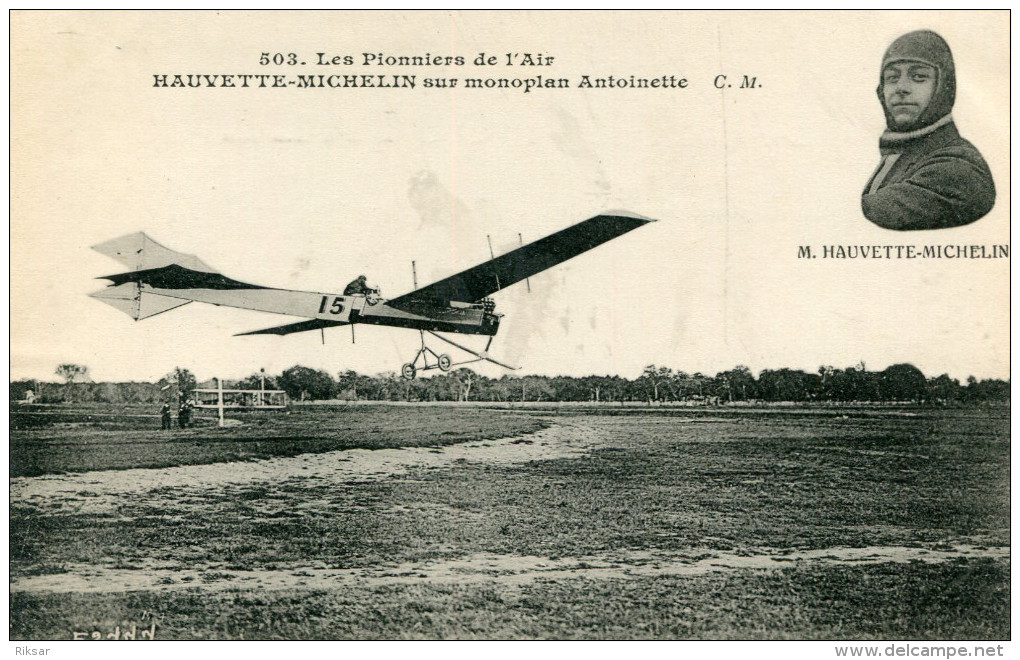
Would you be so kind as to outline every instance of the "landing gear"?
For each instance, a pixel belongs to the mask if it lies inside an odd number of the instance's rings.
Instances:
[[[402,377],[408,380],[413,380],[416,376],[418,369],[424,371],[438,368],[444,372],[449,371],[453,365],[451,357],[447,354],[438,354],[425,344],[424,335],[425,331],[420,331],[421,341],[421,347],[418,351],[413,361],[402,366],[401,373]],[[435,359],[435,362],[430,362],[429,357]],[[422,367],[417,367],[420,359]]]
[[[494,337],[489,337],[485,350],[479,352],[466,347],[432,331],[420,330],[421,346],[412,362],[404,364],[401,370],[401,375],[408,380],[414,379],[419,369],[423,371],[439,368],[443,372],[449,371],[452,367],[481,361],[487,361],[511,370],[515,370],[518,368],[493,359],[487,353]],[[446,354],[438,354],[425,344],[425,332],[461,350],[473,355],[475,359],[454,363],[450,355]],[[434,358],[436,362],[430,362],[429,357]]]

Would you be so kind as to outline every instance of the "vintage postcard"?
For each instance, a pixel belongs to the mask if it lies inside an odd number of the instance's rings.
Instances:
[[[16,655],[46,655],[61,641],[484,639],[824,640],[827,654],[934,655],[1001,655],[1010,638],[1010,16],[1008,11],[793,12],[289,11],[14,11],[10,17],[10,635]]]

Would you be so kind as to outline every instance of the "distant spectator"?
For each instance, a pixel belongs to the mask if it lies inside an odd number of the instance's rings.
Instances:
[[[171,430],[171,408],[168,403],[164,403],[161,408],[160,412],[161,416],[161,430]]]
[[[185,401],[180,406],[178,414],[178,422],[179,428],[184,429],[188,427],[190,423],[191,411],[191,405],[190,401]]]

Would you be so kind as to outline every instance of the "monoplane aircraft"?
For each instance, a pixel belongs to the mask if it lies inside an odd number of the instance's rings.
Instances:
[[[411,380],[419,370],[439,369],[445,372],[457,365],[484,360],[509,369],[516,368],[492,358],[487,352],[499,328],[502,315],[495,313],[495,302],[488,296],[645,224],[652,220],[627,214],[603,214],[591,218],[444,279],[387,300],[374,293],[348,295],[332,292],[305,292],[264,287],[229,279],[193,255],[178,253],[159,244],[140,231],[92,247],[98,252],[113,258],[130,268],[128,272],[102,277],[113,283],[91,296],[127,313],[135,320],[151,317],[194,301],[299,317],[306,320],[238,334],[243,335],[266,334],[282,335],[337,326],[360,324],[391,326],[419,330],[422,344],[412,361],[403,365],[401,374]],[[475,357],[455,364],[448,354],[438,354],[426,345],[425,332]],[[439,333],[455,333],[489,336],[485,350],[473,350]]]

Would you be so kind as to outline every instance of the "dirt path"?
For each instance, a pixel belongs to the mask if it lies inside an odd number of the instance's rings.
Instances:
[[[330,589],[417,583],[440,584],[467,584],[490,583],[506,586],[518,586],[538,581],[576,578],[595,579],[623,579],[652,576],[695,576],[743,569],[772,570],[808,565],[864,564],[921,562],[938,563],[963,558],[984,557],[1008,560],[1009,548],[999,547],[989,548],[961,545],[950,550],[913,547],[830,548],[779,554],[740,555],[715,551],[679,554],[656,552],[620,552],[607,555],[553,559],[531,556],[478,554],[459,559],[355,569],[336,569],[305,567],[276,570],[237,571],[211,567],[193,567],[185,570],[152,564],[131,570],[105,568],[88,565],[66,566],[68,573],[25,577],[12,580],[11,591],[43,593],[154,591],[186,590],[217,591],[236,589],[278,590],[307,588]]]
[[[356,449],[252,461],[164,468],[96,471],[80,474],[11,478],[10,483],[10,501],[36,505],[49,512],[93,514],[112,510],[126,496],[135,497],[156,489],[175,488],[189,491],[221,488],[231,485],[247,485],[265,482],[278,483],[288,479],[313,476],[340,485],[354,481],[380,480],[416,469],[441,469],[464,463],[506,464],[583,455],[600,444],[598,430],[591,425],[571,422],[557,425],[530,435],[465,443],[446,446],[372,450]]]

